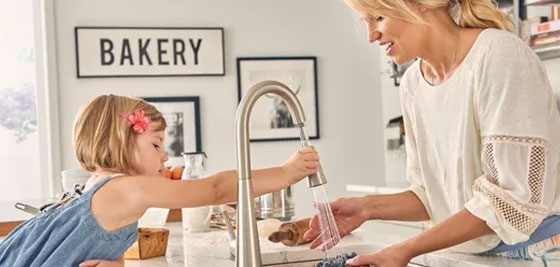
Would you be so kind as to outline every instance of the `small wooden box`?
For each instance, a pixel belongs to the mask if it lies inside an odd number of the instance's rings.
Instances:
[[[169,230],[161,228],[138,228],[138,240],[126,251],[124,255],[125,259],[145,259],[160,256],[165,256],[166,252],[169,235]]]
[[[182,209],[170,209],[168,215],[166,223],[167,222],[181,222],[182,220]]]

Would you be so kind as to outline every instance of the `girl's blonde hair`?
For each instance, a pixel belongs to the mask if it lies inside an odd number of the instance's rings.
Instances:
[[[412,8],[411,3],[419,4],[431,9],[449,9],[452,17],[459,26],[467,28],[493,28],[511,31],[513,25],[510,17],[500,10],[492,0],[346,0],[348,5],[360,13],[385,16],[418,23],[424,23],[424,21]]]
[[[153,123],[157,123],[157,130],[163,130],[167,127],[166,122],[161,113],[152,105],[141,99],[123,96],[111,95],[102,95],[91,101],[82,111],[75,123],[73,135],[73,144],[77,158],[81,166],[86,170],[92,172],[101,169],[128,174],[134,167],[134,157],[133,152],[136,145],[136,140],[137,134],[133,131],[132,126],[128,124],[128,120],[119,116],[120,113],[132,114],[135,110],[143,110],[146,116],[150,117]]]

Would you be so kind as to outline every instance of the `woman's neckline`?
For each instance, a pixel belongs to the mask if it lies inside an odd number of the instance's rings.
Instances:
[[[488,28],[481,31],[478,34],[475,40],[469,49],[469,50],[466,55],[462,60],[457,67],[449,77],[440,83],[436,85],[433,85],[427,81],[426,77],[425,77],[421,67],[422,59],[420,59],[417,65],[417,71],[418,71],[423,83],[427,86],[431,88],[437,88],[445,86],[448,83],[452,80],[453,80],[456,75],[462,70],[469,60],[471,56],[471,54],[473,54],[477,47],[480,42],[482,35],[490,29]]]

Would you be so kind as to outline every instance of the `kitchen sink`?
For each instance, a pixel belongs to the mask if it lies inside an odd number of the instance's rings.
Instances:
[[[272,267],[276,266],[281,267],[313,267],[316,265],[317,261],[308,261],[306,262],[288,263],[283,264],[267,265],[262,265],[264,266],[268,266]],[[406,266],[411,267],[425,267],[427,266],[415,264],[413,263],[411,263]]]
[[[322,260],[325,256],[324,252],[317,250],[309,250],[307,246],[303,246],[302,249],[290,249],[282,252],[270,253],[262,252],[261,257],[264,266],[280,266],[307,267],[314,266],[318,261]],[[367,254],[379,251],[383,247],[373,244],[363,244],[339,244],[337,247],[347,253]]]
[[[261,242],[261,258],[263,266],[272,267],[276,266],[281,267],[310,267],[315,266],[318,261],[322,260],[325,256],[324,252],[317,250],[309,250],[307,245],[292,247],[287,247],[280,244],[276,244],[268,242]],[[369,254],[380,250],[386,246],[372,243],[365,243],[359,238],[346,237],[344,241],[345,241],[336,246],[340,248],[346,253]],[[414,267],[420,267],[425,266],[413,263],[411,263],[407,266]]]

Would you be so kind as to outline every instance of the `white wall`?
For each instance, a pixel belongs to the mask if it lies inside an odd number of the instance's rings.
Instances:
[[[402,111],[400,101],[399,87],[395,86],[393,78],[390,77],[393,72],[391,62],[392,64],[392,59],[385,55],[384,47],[379,49],[380,72],[380,79],[382,95],[383,122],[384,126],[384,151],[385,173],[385,186],[395,188],[406,188],[410,186],[406,178],[407,171],[406,166],[406,153],[404,150],[404,144],[400,149],[394,150],[387,150],[387,140],[398,138],[400,131],[399,127],[386,128],[387,123],[394,118],[402,115]]]
[[[55,11],[58,72],[59,76],[60,128],[62,144],[62,169],[77,167],[77,163],[72,150],[71,137],[72,123],[80,106],[100,94],[111,93],[139,96],[201,96],[202,148],[209,155],[208,166],[210,172],[235,168],[234,119],[237,101],[236,57],[253,56],[316,56],[318,60],[319,105],[321,138],[314,142],[321,155],[324,169],[329,180],[328,191],[330,200],[344,195],[344,185],[348,183],[376,185],[384,183],[383,144],[383,125],[382,121],[378,50],[366,41],[365,35],[358,34],[356,21],[351,12],[341,0],[293,0],[273,1],[251,0],[208,0],[204,1],[182,0],[98,0],[94,1],[76,0],[57,0]],[[76,79],[76,73],[73,30],[75,26],[134,26],[187,27],[223,27],[225,31],[226,76],[222,77],[193,77]],[[252,145],[252,166],[256,168],[277,165],[281,163],[300,147],[299,142],[256,143]],[[312,211],[312,194],[301,181],[295,188],[296,216],[310,215]]]
[[[560,94],[560,76],[558,75],[560,72],[560,58],[553,58],[555,59],[545,60],[544,63],[545,67],[546,66],[549,78],[553,88],[558,98]]]

